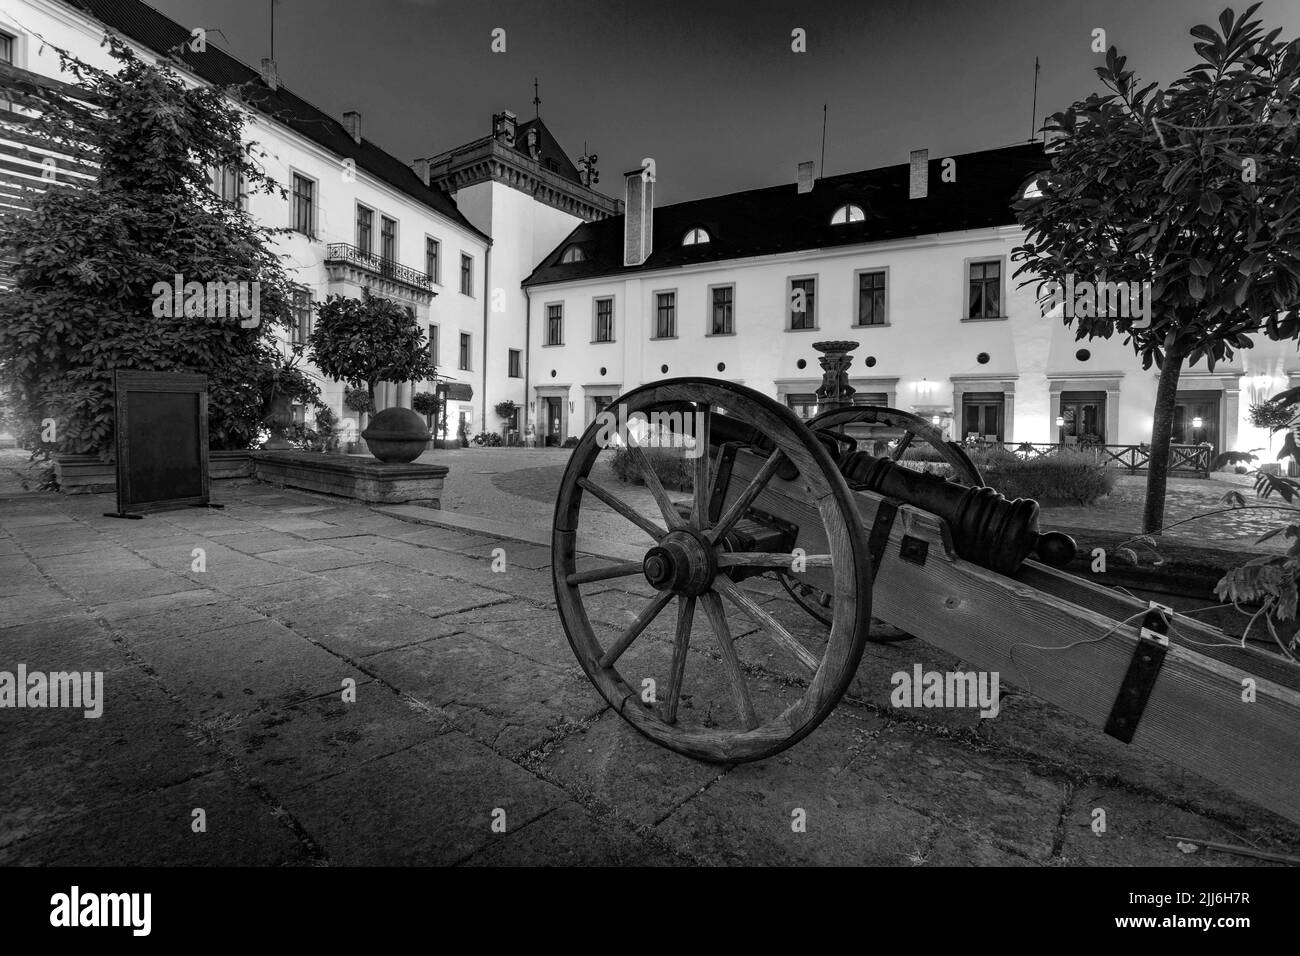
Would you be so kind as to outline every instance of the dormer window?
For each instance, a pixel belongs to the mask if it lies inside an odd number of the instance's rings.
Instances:
[[[855,204],[846,204],[836,209],[831,219],[831,225],[838,225],[861,222],[865,221],[865,215],[862,207]]]
[[[573,263],[586,261],[587,258],[585,250],[579,245],[570,245],[563,252],[561,258],[561,263]]]
[[[1044,197],[1038,182],[1040,178],[1036,175],[1029,180],[1022,189],[1020,199],[1038,199]]]
[[[709,233],[702,228],[696,227],[687,232],[682,241],[682,246],[688,246],[707,243],[711,242]]]

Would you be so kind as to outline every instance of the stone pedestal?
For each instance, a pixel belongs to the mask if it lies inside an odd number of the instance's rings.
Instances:
[[[813,348],[823,355],[819,361],[823,372],[823,381],[816,391],[819,409],[824,411],[853,405],[853,396],[856,391],[849,383],[848,372],[852,359],[850,352],[858,347],[860,343],[853,341],[827,341],[813,343]]]
[[[254,451],[253,456],[256,477],[260,480],[291,487],[349,498],[373,504],[417,504],[440,509],[442,489],[448,468],[444,465],[383,463],[373,459],[361,459],[350,456],[291,451],[287,452]]]

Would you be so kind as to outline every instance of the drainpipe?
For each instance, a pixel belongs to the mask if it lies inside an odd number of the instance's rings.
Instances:
[[[524,376],[523,384],[524,388],[523,398],[524,422],[524,428],[521,433],[521,440],[527,433],[527,429],[530,423],[529,412],[530,407],[529,392],[531,344],[531,298],[529,289],[526,285],[522,287],[526,297],[526,313],[525,340],[523,352]]]
[[[482,397],[481,432],[486,432],[487,380],[488,348],[488,337],[490,306],[490,256],[491,248],[490,244],[485,247],[483,306],[483,312],[484,324],[482,353]]]

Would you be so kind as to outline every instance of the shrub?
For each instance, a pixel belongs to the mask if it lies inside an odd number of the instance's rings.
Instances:
[[[367,388],[349,386],[345,388],[344,397],[344,404],[348,409],[358,412],[372,412],[376,409]]]
[[[990,449],[973,457],[987,484],[1009,498],[1030,498],[1040,501],[1071,501],[1083,504],[1091,504],[1112,492],[1117,480],[1115,471],[1102,464],[1096,454],[1086,451],[1064,449],[1044,457],[1025,460],[1004,449]]]
[[[475,436],[473,440],[476,445],[494,447],[500,446],[504,443],[500,434],[484,431]]]
[[[414,394],[412,401],[412,407],[414,411],[425,416],[439,414],[441,407],[441,402],[435,393],[425,391]]]
[[[576,436],[570,436],[564,440],[561,447],[566,448],[573,448],[577,446],[579,442],[579,438]]]
[[[921,441],[910,445],[904,450],[901,460],[906,461],[935,462],[941,462],[945,460],[938,450],[927,442]]]
[[[693,487],[693,459],[687,457],[680,448],[649,447],[642,450],[665,488],[689,492]],[[610,465],[615,475],[621,482],[643,484],[641,473],[626,447],[619,447],[615,451]]]

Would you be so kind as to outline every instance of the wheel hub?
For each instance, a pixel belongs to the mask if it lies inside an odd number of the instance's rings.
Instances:
[[[675,530],[666,535],[658,544],[648,550],[643,561],[643,572],[648,583],[659,590],[694,596],[706,591],[718,571],[712,546],[699,534],[689,530]]]

